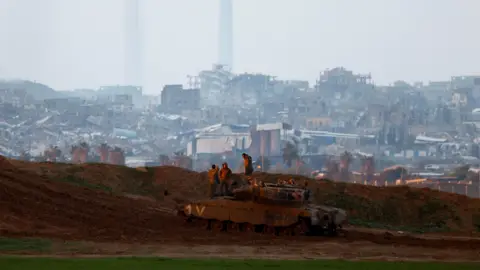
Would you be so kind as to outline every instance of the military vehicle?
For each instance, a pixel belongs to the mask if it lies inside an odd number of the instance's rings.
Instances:
[[[178,213],[186,217],[188,222],[202,226],[209,230],[215,230],[226,231],[231,230],[270,233],[277,235],[327,235],[334,236],[346,221],[346,212],[342,209],[321,205],[309,204],[310,191],[306,189],[291,185],[279,184],[263,184],[258,186],[244,186],[234,190],[230,196],[221,196],[210,199],[188,203],[181,206]]]

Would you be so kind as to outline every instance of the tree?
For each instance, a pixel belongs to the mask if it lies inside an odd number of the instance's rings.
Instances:
[[[282,151],[283,153],[283,159],[285,164],[289,167],[291,167],[294,160],[295,161],[299,159],[299,157],[298,148],[296,143],[289,142],[288,141]]]

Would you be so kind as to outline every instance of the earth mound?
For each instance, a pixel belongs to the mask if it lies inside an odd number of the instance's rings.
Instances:
[[[314,180],[303,176],[295,175],[275,174],[255,172],[254,176],[255,180],[271,183],[283,180],[295,179],[297,184],[303,184],[306,180],[313,195],[313,203],[324,204],[341,208],[348,211],[350,223],[364,227],[376,227],[419,232],[442,232],[453,231],[473,233],[480,233],[480,200],[453,193],[441,192],[436,190],[413,188],[407,186],[379,187],[348,183],[334,182],[327,180]],[[170,195],[165,198],[172,198],[176,203],[207,198],[207,173],[198,173],[175,167],[159,167],[154,169],[161,172],[157,177],[162,181],[164,187]],[[245,175],[233,174],[236,180],[243,181]]]
[[[388,228],[399,230],[423,232],[444,231],[456,231],[466,233],[476,232],[480,231],[480,200],[456,194],[427,189],[420,189],[403,186],[391,187],[377,187],[328,181],[324,180],[319,181],[296,175],[269,174],[256,172],[254,176],[258,181],[275,182],[282,180],[294,179],[299,183],[308,182],[313,194],[314,203],[334,206],[348,210],[350,223],[361,226]],[[130,201],[132,197],[137,201],[173,208],[178,204],[193,200],[206,199],[208,184],[206,173],[198,173],[176,167],[131,168],[104,164],[86,164],[78,165],[54,163],[33,163],[11,160],[7,164],[14,167],[17,172],[12,179],[23,179],[25,184],[36,185],[40,183],[29,183],[28,180],[41,179],[48,182],[47,186],[51,186],[55,183],[64,182],[62,188],[81,188],[82,192],[95,192],[101,196],[113,195],[114,199],[124,198]],[[1,171],[2,185],[5,180],[4,175],[8,175],[9,171]],[[235,174],[236,179],[243,180],[243,175]],[[75,190],[70,190],[63,193],[71,194]],[[139,198],[148,198],[148,200],[139,200]],[[134,203],[132,207],[141,207]],[[125,198],[127,194],[131,198]]]
[[[166,236],[178,233],[177,227],[184,223],[180,220],[172,219],[172,212],[158,206],[158,204],[109,194],[103,191],[50,180],[44,177],[24,172],[20,174],[7,171],[0,171],[0,235],[10,237],[45,237],[75,240],[116,241],[133,241],[141,239],[162,239]]]
[[[5,158],[4,156],[0,155],[0,170],[12,170],[16,167],[12,165],[9,159]]]
[[[275,182],[279,180],[287,180],[293,178],[298,184],[308,180],[309,187],[313,192],[314,202],[318,204],[324,204],[341,208],[348,211],[350,223],[362,226],[382,227],[421,232],[446,231],[459,231],[475,233],[480,231],[480,200],[453,193],[441,192],[436,190],[413,188],[406,186],[379,187],[357,184],[334,182],[327,180],[313,180],[302,176],[260,173],[256,173],[256,179],[266,182]]]

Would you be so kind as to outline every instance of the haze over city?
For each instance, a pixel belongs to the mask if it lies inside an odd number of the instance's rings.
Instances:
[[[105,269],[267,269],[398,269],[421,270],[447,269],[478,270],[480,242],[480,41],[478,34],[480,0],[60,0],[0,0],[0,269]]]
[[[474,0],[425,0],[421,1],[405,0],[328,1],[308,0],[233,0],[233,71],[237,73],[246,72],[261,72],[275,75],[283,79],[304,79],[313,82],[324,68],[340,66],[363,73],[371,72],[376,84],[386,84],[398,80],[415,81],[446,80],[455,75],[464,74],[474,75],[478,69],[480,40],[475,33],[475,26],[480,24],[477,13],[480,3]],[[112,0],[0,0],[0,77],[35,80],[61,90],[77,88],[92,88],[108,84],[122,84],[124,76],[124,1]],[[159,94],[163,85],[171,83],[185,83],[187,74],[193,75],[217,62],[218,0],[140,0],[142,71],[142,84],[148,93]]]

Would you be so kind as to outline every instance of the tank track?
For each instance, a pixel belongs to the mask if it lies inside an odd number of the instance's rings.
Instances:
[[[237,223],[230,221],[225,221],[213,219],[204,219],[192,216],[185,216],[182,212],[180,215],[184,217],[187,225],[201,229],[217,232],[231,232],[256,233],[268,234],[276,236],[337,236],[342,230],[332,227],[325,229],[315,226],[311,226],[308,219],[301,219],[296,223],[287,227],[279,227],[264,225],[255,225],[248,223]]]

